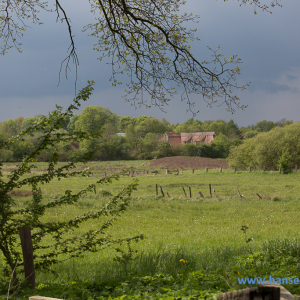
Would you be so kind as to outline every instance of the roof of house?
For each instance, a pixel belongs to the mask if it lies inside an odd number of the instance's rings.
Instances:
[[[183,133],[177,133],[169,132],[164,134],[160,141],[168,141],[173,145],[178,145],[193,142],[211,142],[215,136],[215,132],[203,132]]]

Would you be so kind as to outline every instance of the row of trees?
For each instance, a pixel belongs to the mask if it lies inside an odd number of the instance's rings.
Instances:
[[[159,120],[153,117],[141,116],[137,118],[131,117],[121,117],[104,107],[98,106],[88,106],[83,109],[82,113],[75,115],[71,118],[66,117],[59,130],[60,132],[73,134],[79,131],[94,133],[102,133],[101,138],[87,140],[80,143],[69,143],[61,142],[59,146],[59,156],[62,161],[70,160],[75,161],[81,158],[88,152],[93,151],[93,160],[140,159],[150,159],[168,156],[182,155],[218,158],[227,158],[231,149],[243,143],[243,140],[257,136],[260,132],[267,132],[274,128],[289,125],[293,121],[282,120],[278,122],[266,121],[259,122],[255,125],[240,128],[232,119],[228,122],[221,120],[208,120],[203,122],[196,119],[189,119],[182,124],[172,124],[166,119]],[[167,143],[158,143],[159,138],[166,132],[215,132],[218,137],[211,143],[197,146],[190,144],[175,148]],[[1,151],[1,161],[20,161],[33,150],[46,129],[46,127],[33,135],[24,137],[24,141],[16,141],[6,149]],[[39,122],[44,118],[41,114],[34,117],[11,119],[0,123],[0,141],[8,139]],[[43,150],[37,160],[48,161],[51,153]],[[126,133],[121,135],[117,133]]]

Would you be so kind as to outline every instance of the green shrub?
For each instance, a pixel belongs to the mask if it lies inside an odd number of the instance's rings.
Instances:
[[[261,168],[265,167],[269,169],[277,167],[284,151],[288,151],[291,158],[287,165],[300,165],[300,122],[298,122],[293,124],[282,127],[277,127],[268,132],[260,133],[250,139],[246,139],[242,145],[231,149],[229,156],[229,165],[232,167],[246,167],[251,166]]]
[[[187,156],[198,156],[199,151],[198,150],[196,146],[197,145],[191,144],[186,144],[182,146],[182,155]]]
[[[292,158],[288,151],[289,150],[282,152],[282,155],[278,161],[278,166],[284,174],[291,172],[291,162]]]
[[[157,147],[157,151],[154,152],[154,156],[156,159],[159,158],[174,156],[172,149],[172,147],[169,142],[165,141],[163,141],[159,143]]]
[[[13,151],[9,150],[2,149],[0,152],[0,161],[5,162],[13,161]]]
[[[99,196],[105,197],[109,197],[113,196],[111,192],[106,190],[101,190],[99,194],[101,195]]]

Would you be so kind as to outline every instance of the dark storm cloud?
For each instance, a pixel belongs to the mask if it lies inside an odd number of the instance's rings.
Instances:
[[[290,85],[284,84],[279,84],[275,82],[267,80],[262,79],[260,80],[256,80],[253,82],[251,82],[251,84],[249,88],[248,88],[250,92],[260,91],[264,91],[268,93],[276,94],[276,93],[281,91],[282,92],[284,91],[294,93],[299,93],[299,88],[288,86]]]
[[[196,95],[191,96],[196,103],[195,109],[200,111],[196,118],[202,119],[234,119],[238,124],[245,125],[254,123],[262,119],[278,119],[279,111],[284,111],[284,118],[298,120],[295,114],[295,107],[300,97],[299,87],[300,69],[300,60],[298,59],[300,18],[298,16],[300,9],[300,0],[293,0],[283,3],[283,8],[273,8],[273,14],[259,12],[255,16],[252,6],[240,7],[238,1],[210,1],[188,0],[182,11],[200,15],[199,24],[192,23],[187,25],[198,29],[197,34],[202,41],[192,44],[192,51],[200,61],[210,56],[207,45],[214,49],[221,45],[221,51],[227,57],[236,53],[242,60],[242,75],[238,77],[238,85],[252,81],[252,84],[247,91],[238,94],[242,103],[250,106],[244,111],[238,110],[235,115],[228,114],[223,106],[210,108]],[[10,118],[15,118],[21,115],[25,117],[47,112],[54,109],[56,103],[66,107],[74,97],[75,68],[72,64],[66,81],[63,68],[60,84],[58,86],[60,65],[66,56],[69,45],[68,31],[64,23],[56,22],[56,15],[52,13],[42,13],[41,18],[45,24],[40,26],[32,25],[23,38],[23,53],[19,54],[13,49],[6,55],[0,58],[1,77],[0,86],[0,121]],[[91,49],[96,40],[87,36],[87,32],[80,32],[83,26],[94,21],[85,1],[65,0],[64,4],[70,17],[79,60],[77,90],[85,86],[88,79],[96,81],[94,94],[86,105],[102,105],[121,115],[153,115],[160,118],[164,117],[173,123],[182,122],[193,115],[186,113],[186,104],[175,97],[166,108],[167,113],[163,113],[157,108],[147,110],[143,108],[136,109],[122,99],[123,87],[111,88],[109,80],[112,68],[104,63],[97,61],[98,53]],[[288,99],[289,106],[280,99]],[[271,101],[275,102],[271,110],[269,109]],[[127,78],[119,78],[124,82]]]
[[[286,74],[287,79],[292,80],[294,80],[298,78],[297,76],[294,76],[290,74]]]

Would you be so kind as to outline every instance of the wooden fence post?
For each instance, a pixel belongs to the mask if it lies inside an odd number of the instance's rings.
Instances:
[[[189,186],[189,195],[191,199],[192,197],[191,186],[190,188]]]
[[[235,174],[236,171],[236,167],[235,166],[233,170]]]
[[[185,195],[186,198],[187,196],[187,195],[183,186],[182,188]]]
[[[206,174],[208,172],[208,168],[206,168]]]
[[[239,197],[242,198],[242,195],[240,193],[238,189],[238,187],[236,187]]]
[[[251,172],[251,167],[249,167],[249,172]]]
[[[192,169],[192,174],[194,174],[194,169]]]
[[[21,244],[23,255],[24,266],[25,276],[25,280],[27,280],[31,282],[30,288],[35,289],[35,272],[34,267],[33,252],[33,248],[31,235],[31,231],[30,227],[26,226],[23,227],[19,227],[19,235],[21,240]]]
[[[209,184],[209,188],[210,198],[212,197],[211,188],[211,184]]]
[[[162,187],[163,186],[160,186],[160,190],[163,197],[165,197]]]
[[[199,193],[200,197],[204,198],[204,196],[201,191],[197,192]]]
[[[183,174],[183,171],[181,167],[181,174]]]
[[[263,169],[264,173],[266,171],[266,167],[264,165]]]
[[[158,196],[158,185],[156,183],[156,196]]]
[[[216,197],[218,198],[217,194],[214,188],[212,186],[212,189]]]
[[[221,166],[219,172],[222,172],[222,168]]]

